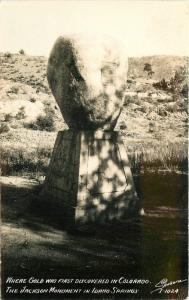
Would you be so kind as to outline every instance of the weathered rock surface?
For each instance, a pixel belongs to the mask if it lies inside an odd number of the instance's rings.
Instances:
[[[81,37],[59,37],[55,43],[49,58],[47,74],[50,87],[65,120],[70,128],[79,129],[94,129],[98,128],[111,129],[115,127],[118,118],[123,104],[123,95],[127,78],[127,71],[128,67],[126,54],[124,48],[117,44],[109,38]]]

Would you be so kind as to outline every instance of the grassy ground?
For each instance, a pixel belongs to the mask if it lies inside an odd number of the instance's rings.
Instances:
[[[30,130],[22,130],[21,132],[17,131],[13,133],[11,132],[2,137],[4,141],[1,146],[1,161],[2,175],[18,175],[27,173],[36,177],[45,176],[53,149],[56,137],[56,133],[41,132],[37,132]],[[173,142],[164,140],[160,141],[152,138],[145,141],[140,139],[134,139],[123,137],[124,141],[129,157],[131,166],[134,173],[138,173],[147,169],[156,170],[179,171],[187,172],[187,141],[182,142],[178,141]]]

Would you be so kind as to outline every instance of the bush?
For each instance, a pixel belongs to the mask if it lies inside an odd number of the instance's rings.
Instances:
[[[9,114],[5,114],[4,119],[5,122],[8,122],[12,120],[13,118],[12,114],[8,113]]]
[[[185,83],[182,89],[181,94],[184,96],[182,97],[188,98],[188,85],[189,84]]]
[[[44,105],[44,110],[45,114],[43,115],[39,115],[36,120],[35,122],[32,122],[28,124],[23,125],[27,128],[30,128],[34,130],[47,131],[54,131],[55,129],[54,120],[54,116],[55,112],[53,108],[51,107],[51,103],[47,102],[45,102]]]
[[[152,133],[156,131],[156,125],[154,121],[150,121],[152,122],[149,122],[149,133]]]
[[[35,130],[45,131],[49,131],[50,132],[55,130],[53,114],[48,113],[48,114],[43,115],[39,115],[36,120],[34,123],[34,121],[30,123],[26,124],[24,124],[24,127],[29,128]]]
[[[150,77],[151,78],[154,73],[154,71],[152,69],[152,65],[148,63],[146,63],[145,62],[143,71],[147,72],[149,78]]]
[[[123,120],[119,125],[120,130],[124,130],[127,129],[127,126]]]
[[[173,102],[169,103],[166,105],[166,111],[171,112],[169,113],[174,113],[178,111],[179,111],[179,105],[178,107],[177,103],[171,103]]]
[[[167,82],[164,78],[159,82],[153,84],[154,87],[177,95],[180,94],[182,94],[184,91],[185,96],[187,93],[187,87],[188,89],[187,82],[187,68],[185,67],[180,67],[179,69],[175,71],[175,75],[168,81]]]
[[[131,168],[134,173],[138,173],[144,171],[151,170],[155,171],[164,170],[173,171],[178,170],[182,172],[188,171],[188,150],[187,143],[185,144],[173,142],[163,142],[163,144],[157,140],[144,147],[137,144],[137,147],[131,147],[132,151],[129,151],[128,150],[129,161],[130,159]]]
[[[154,87],[165,91],[168,91],[169,87],[168,89],[168,82],[166,82],[164,78],[161,80],[162,81],[153,84]]]
[[[27,128],[35,130],[39,130],[38,126],[37,125],[35,120],[35,122],[33,121],[29,123],[24,123],[24,128]]]
[[[25,172],[37,173],[41,173],[44,175],[47,170],[48,165],[51,154],[51,150],[42,148],[37,150],[31,151],[26,151],[29,150],[24,148],[22,149],[17,149],[15,152],[15,149],[2,149],[1,147],[1,165],[2,175],[14,175],[18,173],[21,174]]]
[[[37,102],[35,101],[37,100],[33,97],[31,97],[29,101],[33,103]]]
[[[126,106],[131,103],[137,103],[135,102],[139,99],[137,98],[139,97],[135,96],[126,95],[124,101],[124,106]]]
[[[0,126],[0,135],[1,133],[5,133],[9,131],[10,131],[10,129],[8,125],[4,123],[1,123]]]
[[[24,55],[25,55],[25,51],[22,49],[20,49],[19,52],[19,54]]]
[[[4,57],[7,58],[11,58],[12,56],[13,55],[9,52],[5,52],[7,53],[4,53]]]
[[[39,115],[36,121],[36,124],[39,130],[54,131],[55,127],[54,129],[54,123],[53,116],[51,114],[47,114],[44,116],[40,115],[40,117]]]
[[[8,93],[11,93],[18,94],[19,88],[20,87],[14,86],[13,86],[9,89]]]
[[[16,119],[19,120],[24,119],[26,116],[25,111],[25,107],[23,106],[21,106],[18,113],[16,115]]]
[[[159,115],[163,117],[167,116],[167,112],[164,106],[159,106],[157,109],[158,116]]]

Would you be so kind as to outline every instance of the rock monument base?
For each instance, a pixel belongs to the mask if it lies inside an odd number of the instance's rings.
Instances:
[[[132,176],[126,151],[123,142],[119,133],[115,131],[75,131],[70,129],[58,133],[44,186],[44,191],[49,200],[56,209],[59,215],[67,224],[96,222],[97,223],[105,223],[117,220],[126,220],[130,216],[137,213],[137,209],[138,201],[133,182]]]

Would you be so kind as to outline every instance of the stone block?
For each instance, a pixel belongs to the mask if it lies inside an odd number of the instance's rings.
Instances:
[[[126,151],[123,142],[119,133],[115,131],[80,131],[68,130],[59,132],[56,141],[44,187],[44,191],[54,206],[59,212],[61,218],[70,224],[79,223],[88,223],[92,222],[103,223],[109,222],[115,220],[123,220],[137,213],[138,201],[133,182],[132,176]]]

